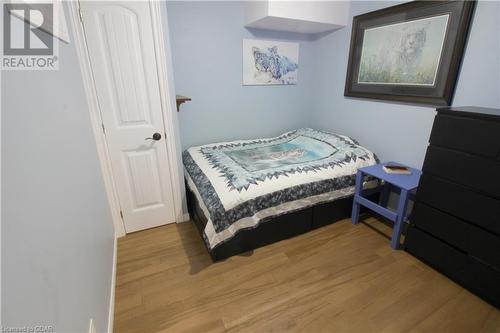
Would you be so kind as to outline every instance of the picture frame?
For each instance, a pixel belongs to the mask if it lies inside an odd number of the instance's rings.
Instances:
[[[424,104],[436,106],[451,105],[476,1],[413,1],[353,17],[353,22],[344,96]]]
[[[243,71],[242,80],[243,85],[296,85],[298,80],[299,60],[299,43],[256,39],[243,39],[242,44],[242,67]]]

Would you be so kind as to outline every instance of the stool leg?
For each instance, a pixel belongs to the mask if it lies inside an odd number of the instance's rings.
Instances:
[[[391,240],[391,247],[396,250],[400,244],[400,237],[403,225],[405,221],[405,216],[408,204],[409,191],[405,190],[406,189],[401,189],[400,195],[397,212],[397,216],[396,220],[394,224],[393,232]]]
[[[380,197],[380,206],[385,207],[387,207],[388,202],[391,191],[391,184],[387,182],[384,183],[383,188]]]
[[[357,224],[359,221],[359,216],[360,206],[356,199],[356,195],[360,195],[361,196],[363,185],[363,173],[359,170],[357,171],[355,189],[355,193],[353,201],[352,216],[351,214],[352,222],[353,224]]]

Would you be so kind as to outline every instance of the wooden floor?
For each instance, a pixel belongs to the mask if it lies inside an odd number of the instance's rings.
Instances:
[[[258,332],[455,332],[500,332],[500,312],[403,251],[392,251],[387,236],[391,229],[373,218],[369,218],[356,226],[345,220],[300,236],[255,250],[253,254],[237,256],[216,264],[212,263],[193,224],[170,225],[129,235],[119,240],[114,332]]]

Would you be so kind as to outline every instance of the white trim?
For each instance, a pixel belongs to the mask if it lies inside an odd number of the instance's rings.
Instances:
[[[107,332],[109,333],[113,333],[114,315],[115,295],[116,283],[116,279],[117,257],[117,242],[118,244],[117,238],[114,239],[113,260],[113,264],[111,282],[110,301],[109,306],[108,323],[108,327]]]
[[[189,222],[190,221],[190,217],[189,213],[185,213],[187,214],[183,214],[182,220],[181,223],[185,222]]]
[[[125,235],[125,230],[123,222],[120,215],[120,207],[117,193],[115,183],[113,179],[111,163],[106,141],[102,129],[102,121],[98,103],[97,94],[95,90],[94,82],[83,29],[79,15],[79,1],[72,1],[68,3],[68,7],[70,14],[70,23],[73,30],[75,46],[79,61],[82,75],[82,79],[87,99],[90,117],[98,154],[104,182],[107,195],[115,230],[115,237],[120,237]]]
[[[168,82],[167,63],[167,54],[170,55],[169,45],[165,45],[164,34],[160,6],[166,4],[163,2],[149,0],[150,7],[154,42],[155,42],[155,53],[157,64],[160,93],[166,138],[167,149],[169,157],[172,191],[176,220],[177,223],[184,222],[185,218],[182,205],[182,190],[179,182],[180,176],[178,158],[180,153],[176,144],[177,131],[174,118],[176,110],[175,96],[171,96],[170,91],[170,83]]]
[[[102,121],[92,72],[83,29],[79,15],[79,4],[77,0],[68,4],[70,13],[70,23],[73,28],[76,47],[81,69],[83,82],[86,93],[92,125],[107,194],[115,229],[115,237],[120,237],[126,235],[124,224],[120,214],[119,198],[113,176],[111,162],[105,137],[102,128]],[[149,0],[154,43],[155,47],[155,55],[158,72],[158,78],[166,138],[167,150],[169,158],[170,174],[176,222],[185,222],[185,216],[182,205],[182,191],[179,181],[179,166],[177,157],[179,153],[176,143],[177,130],[174,125],[175,97],[170,94],[167,72],[166,56],[167,52],[163,37],[163,32],[160,6],[162,2]]]

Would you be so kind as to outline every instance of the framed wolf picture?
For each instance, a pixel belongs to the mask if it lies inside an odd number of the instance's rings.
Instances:
[[[354,17],[344,96],[371,98],[434,105],[450,105],[452,100],[474,8],[476,2],[470,1],[414,1]]]
[[[295,43],[274,41],[247,39],[243,39],[243,85],[293,85],[297,84],[297,80],[299,64],[298,60],[299,52],[299,44]]]

